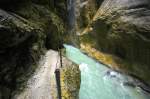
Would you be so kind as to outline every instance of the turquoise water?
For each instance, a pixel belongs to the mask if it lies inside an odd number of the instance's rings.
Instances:
[[[68,45],[64,45],[66,49],[66,55],[70,60],[79,65],[79,66],[81,73],[81,82],[79,95],[79,99],[150,99],[150,95],[142,90],[141,88],[135,86],[129,85],[124,85],[124,82],[129,82],[133,83],[134,81],[132,78],[126,75],[121,74],[112,70],[108,68],[104,65],[97,62],[91,58],[82,53],[80,50],[72,46]]]

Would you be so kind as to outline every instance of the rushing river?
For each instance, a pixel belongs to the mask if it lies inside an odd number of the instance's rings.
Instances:
[[[104,65],[97,62],[91,58],[84,54],[78,49],[73,47],[73,46],[68,45],[64,45],[66,49],[66,56],[71,60],[77,64],[78,64],[81,72],[81,82],[79,95],[79,99],[150,99],[150,94],[144,91],[139,87],[138,88],[134,80],[129,76],[122,74],[121,74],[110,69]]]

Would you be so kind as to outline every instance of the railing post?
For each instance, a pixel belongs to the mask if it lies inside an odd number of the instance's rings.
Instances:
[[[60,69],[56,69],[55,71],[55,75],[56,79],[57,89],[58,99],[62,99],[61,94],[61,89],[60,76]]]
[[[59,53],[60,59],[60,65],[62,69],[62,63],[63,65],[62,60],[62,54],[61,49],[59,49]]]

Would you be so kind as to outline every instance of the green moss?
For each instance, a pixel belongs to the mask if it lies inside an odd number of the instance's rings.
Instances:
[[[94,41],[93,37],[94,36],[90,34],[92,33],[89,33],[85,34],[81,36],[80,37],[80,42],[87,43],[89,43],[95,45],[96,42]]]

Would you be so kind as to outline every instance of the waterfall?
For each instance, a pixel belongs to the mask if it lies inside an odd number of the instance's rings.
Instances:
[[[68,14],[67,18],[68,22],[68,31],[69,39],[70,41],[68,42],[72,43],[70,44],[75,46],[78,47],[78,41],[79,41],[77,36],[76,33],[77,19],[78,18],[76,18],[78,13],[77,12],[78,7],[77,6],[77,2],[81,0],[67,0],[67,10]]]
[[[75,0],[68,0],[67,3],[68,19],[68,23],[69,29],[71,29],[75,28],[76,20],[75,6]]]

